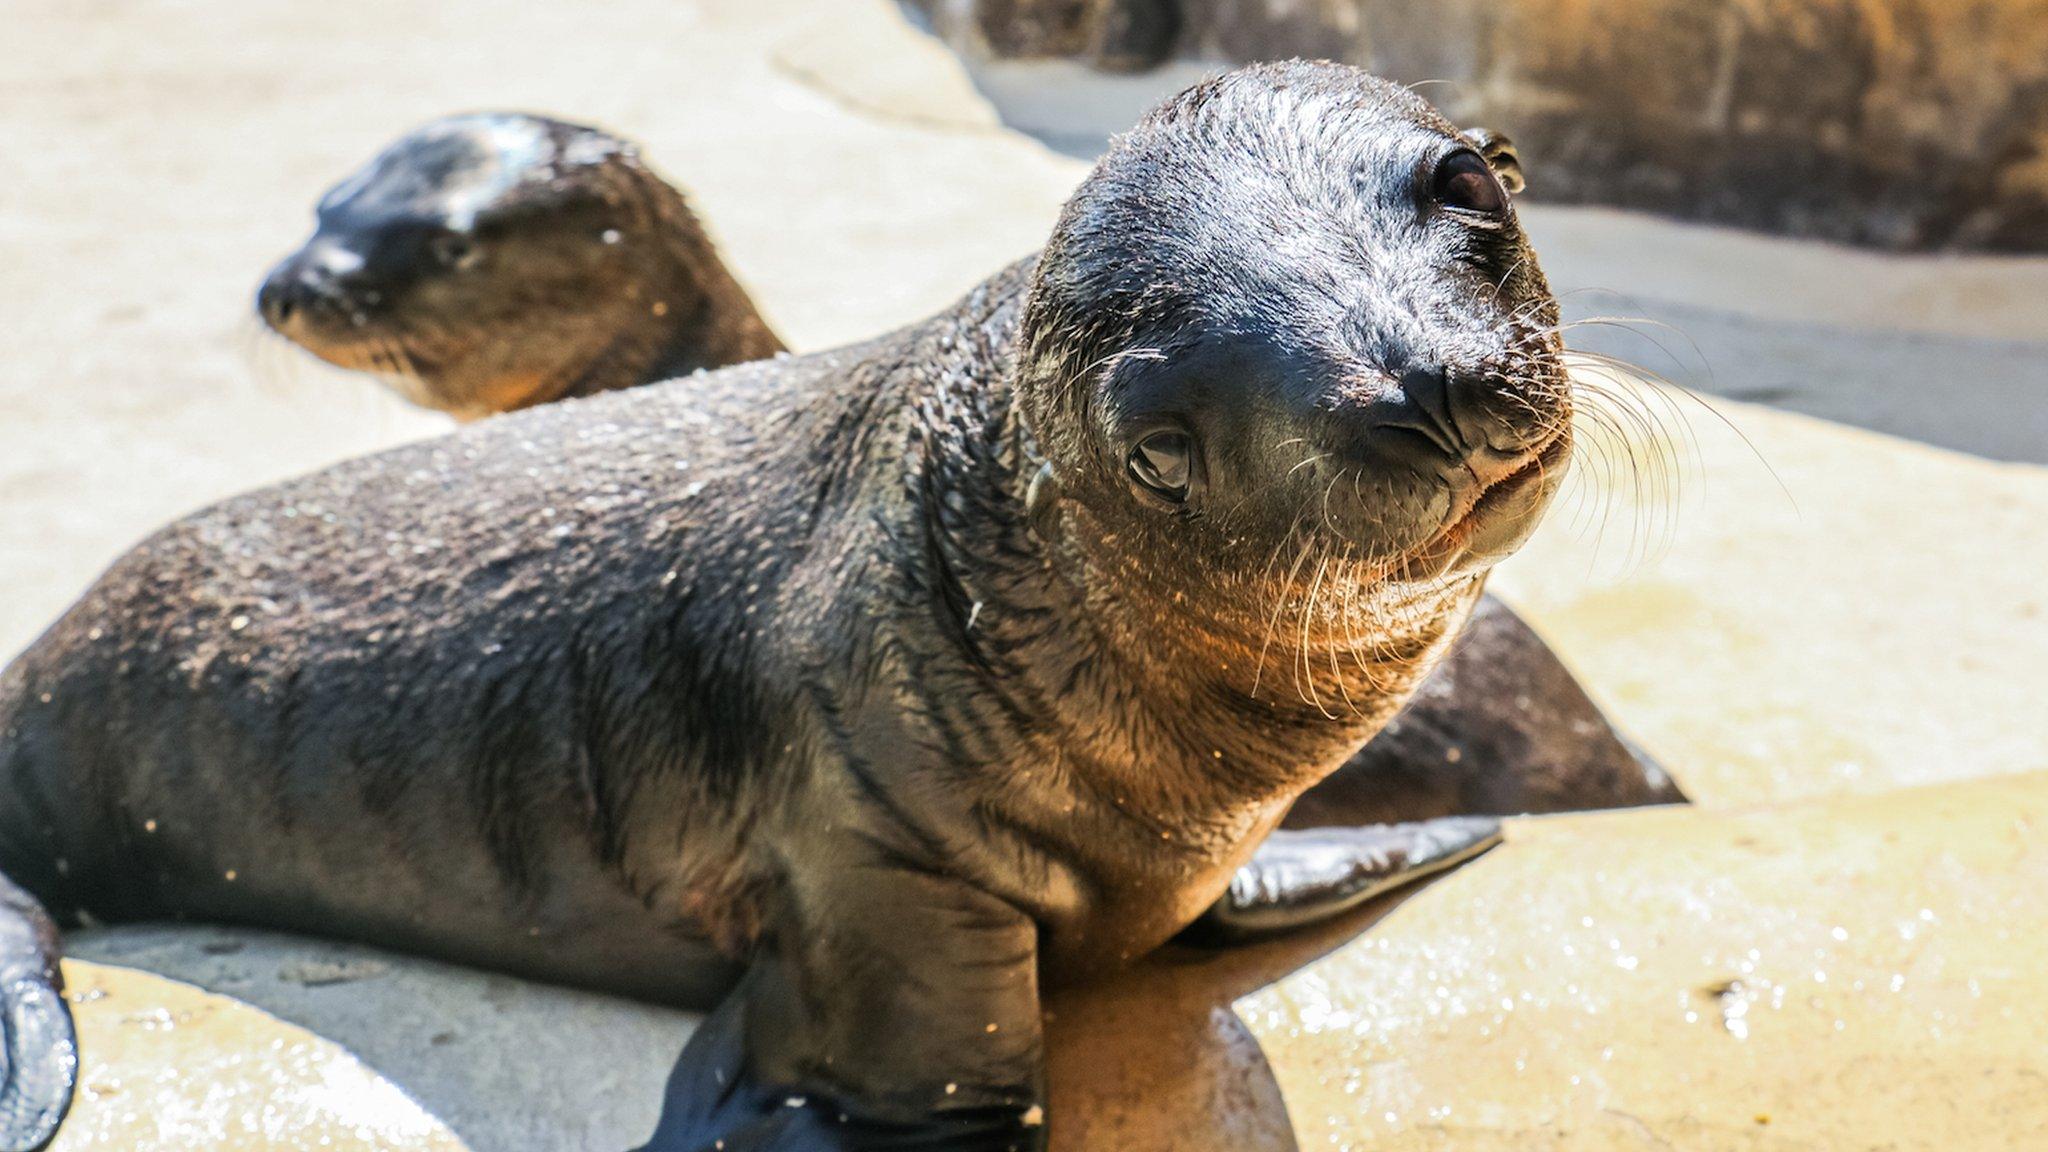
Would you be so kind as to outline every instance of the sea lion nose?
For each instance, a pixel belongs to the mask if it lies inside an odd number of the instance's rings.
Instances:
[[[258,313],[271,328],[284,333],[299,311],[298,271],[295,258],[289,258],[272,269],[259,287],[256,301]]]
[[[1491,414],[1495,406],[1491,383],[1482,376],[1454,371],[1439,363],[1412,365],[1398,373],[1398,391],[1375,404],[1371,447],[1375,454],[1429,476],[1439,477],[1453,489],[1484,489],[1524,468],[1536,452],[1535,438],[1517,435]]]
[[[294,334],[288,326],[305,321],[308,306],[321,301],[336,304],[346,303],[366,263],[363,257],[351,249],[324,237],[318,237],[274,267],[260,286],[257,295],[257,311],[272,328],[287,335]]]

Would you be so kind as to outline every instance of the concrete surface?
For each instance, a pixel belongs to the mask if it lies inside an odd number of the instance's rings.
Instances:
[[[1772,808],[1580,816],[1515,824],[1507,848],[1449,877],[1328,958],[1238,1005],[1272,1060],[1302,1148],[1528,1152],[1657,1149],[2016,1149],[2048,1147],[2048,1002],[2039,983],[2048,959],[2048,776],[2032,776]]]
[[[191,1149],[225,1152],[466,1152],[445,1126],[336,1044],[236,1001],[132,969],[73,964],[67,970],[82,1052],[78,1100],[51,1151]]]
[[[2048,773],[1791,804],[1552,817],[1511,823],[1508,844],[1403,902],[1384,902],[1339,925],[1263,947],[1213,952],[1171,948],[1121,977],[1049,1000],[1049,1118],[1057,1152],[1281,1152],[1325,1148],[1628,1152],[1639,1149],[2018,1149],[2048,1139],[2048,1005],[2039,976],[2048,962]],[[232,930],[132,927],[82,936],[73,980],[130,980],[133,967],[165,972],[282,1013],[343,1044],[483,1152],[533,1148],[628,1149],[652,1131],[665,1070],[688,1031],[688,1017],[351,948]],[[109,1058],[86,1026],[87,1084],[114,1073],[182,1100],[200,1077],[150,1073],[181,1058],[135,1043]],[[215,1065],[266,1070],[281,1060],[262,1043],[277,1023],[252,1012],[249,1033],[208,1036]],[[267,1106],[276,1086],[226,1078],[221,1095]],[[176,1149],[215,1147],[181,1135],[122,1147]],[[87,1095],[80,1117],[105,1125],[109,1102]]]
[[[1405,903],[1384,923],[1233,955],[1170,954],[1110,985],[1056,1000],[1052,1126],[1062,1149],[1254,1149],[1494,1140],[1501,1147],[1913,1147],[1903,1114],[1921,1106],[1959,1149],[2019,1147],[2040,1109],[2013,1086],[2040,1070],[2014,1053],[2045,999],[2022,978],[2039,970],[2041,769],[2048,475],[1741,404],[1661,406],[1630,391],[1619,402],[1661,412],[1688,463],[1674,492],[1645,436],[1611,449],[1619,470],[1590,453],[1563,511],[1497,581],[1705,803],[1692,815],[1630,813],[1518,825],[1510,846]],[[596,120],[640,140],[693,197],[769,314],[798,347],[820,347],[918,316],[1041,240],[1081,163],[1003,125],[1017,121],[883,0],[626,0],[595,14],[549,5],[240,5],[137,0],[95,8],[26,0],[10,12],[10,66],[0,73],[0,138],[22,157],[0,199],[0,309],[12,338],[0,374],[0,653],[25,644],[104,564],[161,520],[236,490],[446,426],[257,337],[245,309],[261,269],[302,237],[317,192],[407,126],[456,108],[521,107]],[[1943,415],[1979,453],[2037,458],[1989,439],[2039,417],[2048,388],[2030,346],[2048,327],[2048,262],[1888,259],[1579,210],[1531,211],[1538,246],[1561,289],[1597,286],[1701,326],[1718,387],[1784,379],[1861,416],[1870,373],[1889,369],[1899,431]],[[628,1147],[648,1132],[687,1017],[336,946],[209,929],[137,927],[79,935],[74,981],[123,980],[108,964],[186,976],[338,1040],[478,1151]],[[211,1091],[221,1115],[295,1115],[278,1079],[218,1080],[213,1066],[269,1067],[270,1053],[224,1035],[204,1055],[169,1053],[153,1092]],[[1714,981],[1746,980],[1707,1008],[1770,993],[1787,990],[1789,1008],[1756,1007],[1749,1040],[1684,1021],[1678,998]],[[1894,904],[1959,928],[1908,966]],[[1822,1009],[1794,978],[1840,926]],[[102,1096],[81,1102],[81,1133],[138,1108]],[[1864,995],[1885,966],[1912,979],[1913,996]],[[1624,941],[1639,969],[1564,953]],[[136,1014],[173,1004],[179,990],[135,982]],[[135,1150],[214,1147],[183,1136],[122,1137]],[[1530,1045],[1524,1076],[1482,1026]],[[88,1073],[118,1050],[88,1029]],[[1531,995],[1503,1025],[1478,1006]],[[1352,1023],[1309,1025],[1316,996]],[[1892,349],[1917,340],[1928,350],[1918,369]],[[1903,1089],[1875,1104],[1865,1079]]]
[[[696,1018],[692,1015],[343,944],[237,929],[138,925],[76,934],[66,972],[94,980],[139,969],[207,988],[339,1042],[401,1094],[467,1140],[472,1152],[533,1152],[539,1148],[621,1152],[644,1141],[656,1126],[665,1080]],[[135,1148],[198,1149],[207,1145],[162,1140]],[[232,1045],[256,1057],[256,1066],[267,1066],[260,1043]],[[95,1055],[90,1034],[82,1040],[89,1084]],[[98,1114],[98,1100],[87,1096],[84,1114]]]
[[[1675,483],[1659,484],[1653,454],[1638,447],[1641,483],[1602,460],[1622,455],[1589,442],[1551,520],[1523,552],[1503,565],[1492,584],[1564,652],[1598,700],[1671,767],[1690,793],[1704,803],[1738,805],[2048,769],[2048,728],[2039,713],[2048,661],[2048,534],[2048,469],[1995,464],[1769,410],[1723,405],[1728,424],[1686,400],[1655,404],[1673,424],[1681,413],[1696,449]]]

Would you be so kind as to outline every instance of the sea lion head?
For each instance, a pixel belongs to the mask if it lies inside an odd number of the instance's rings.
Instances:
[[[594,128],[526,115],[492,113],[436,119],[400,139],[321,198],[315,235],[271,271],[258,292],[258,309],[269,327],[335,365],[375,373],[415,402],[467,417],[549,401],[571,390],[578,377],[658,342],[674,323],[669,310],[694,306],[688,292],[662,292],[681,278],[673,261],[677,247],[710,244],[678,194],[642,164],[633,146]]]
[[[1344,65],[1293,62],[1248,67],[1194,87],[1157,109],[1113,145],[1067,205],[1030,288],[1017,381],[1026,422],[1098,559],[1138,589],[1172,590],[1188,617],[1257,622],[1283,597],[1303,598],[1313,572],[1325,601],[1469,584],[1527,538],[1569,464],[1571,404],[1557,331],[1557,308],[1518,222],[1510,188],[1521,184],[1512,148],[1502,137],[1464,135],[1412,92]],[[1330,613],[1318,626],[1357,627]]]

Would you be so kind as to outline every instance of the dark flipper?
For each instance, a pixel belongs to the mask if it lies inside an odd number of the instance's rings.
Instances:
[[[642,1152],[1032,1152],[1044,1149],[1035,929],[1022,914],[985,894],[935,877],[893,871],[863,874],[859,888],[805,904],[833,911],[845,920],[788,924],[777,932],[784,945],[763,950],[740,987],[693,1034],[670,1079],[660,1125]]]
[[[0,876],[0,1152],[33,1152],[51,1142],[70,1105],[77,1072],[77,1047],[71,1018],[61,992],[56,929],[36,901]]]
[[[1334,773],[1298,799],[1284,824],[1289,828],[1366,825],[1449,815],[1530,813],[1613,808],[1685,802],[1686,797],[1659,767],[1626,740],[1592,701],[1563,662],[1528,625],[1498,599],[1485,596],[1451,652],[1392,723]]]
[[[1266,937],[1328,920],[1351,910],[1376,897],[1473,858],[1500,842],[1500,820],[1490,817],[1448,817],[1414,823],[1274,832],[1233,879],[1229,890],[1189,931],[1190,939],[1208,943],[1232,943]]]

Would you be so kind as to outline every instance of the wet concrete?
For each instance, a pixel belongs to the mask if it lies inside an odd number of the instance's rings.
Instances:
[[[1262,947],[1213,952],[1171,948],[1121,977],[1050,999],[1050,1116],[1056,1152],[1288,1152],[1318,1148],[1509,1150],[2019,1148],[2048,1137],[2048,1048],[2042,924],[2048,906],[2048,773],[1784,805],[1548,817],[1511,823],[1508,844],[1418,893],[1382,902],[1339,925]],[[407,1091],[480,1152],[540,1148],[626,1149],[651,1131],[661,1076],[689,1029],[689,1018],[352,948],[230,930],[124,928],[85,937],[80,951],[121,968],[73,964],[74,981],[128,983],[133,998],[185,1026],[189,991],[135,981],[129,966],[168,972],[284,1013],[357,1052],[388,1081],[357,1092]],[[127,1097],[87,1095],[79,1113],[92,1132],[117,1127],[142,1097],[171,1110],[203,1081],[213,1087],[207,1115],[300,1106],[303,1042],[270,1043],[282,1026],[257,1012],[185,1038],[189,1049],[158,1049],[147,1036],[115,1049],[87,999],[88,1085],[121,1077]],[[122,1147],[181,1149],[217,1146],[179,1134]]]

